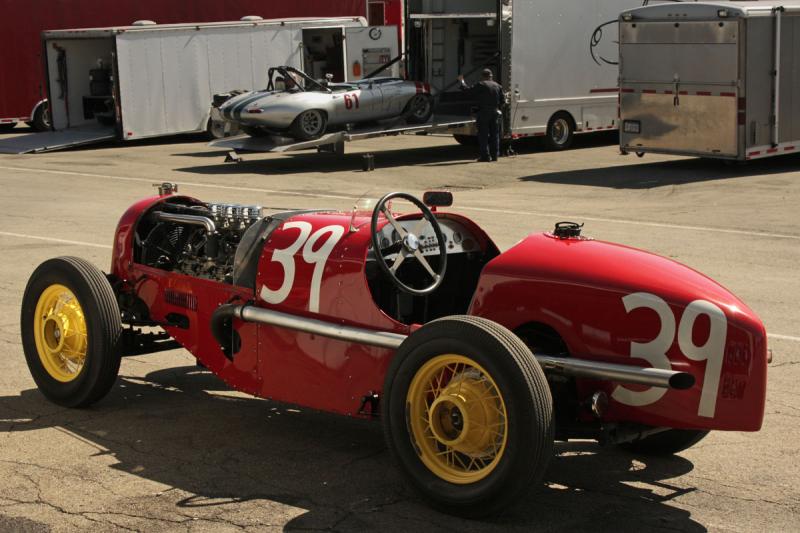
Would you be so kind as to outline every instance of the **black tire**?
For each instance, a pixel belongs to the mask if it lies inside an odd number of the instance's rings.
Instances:
[[[474,147],[478,146],[478,140],[477,136],[473,135],[454,134],[453,137],[455,141],[459,144],[463,146]]]
[[[35,131],[40,132],[49,131],[51,128],[51,124],[49,107],[49,103],[46,101],[37,106],[31,122],[31,126]]]
[[[433,98],[428,94],[421,93],[416,95],[409,101],[405,114],[406,122],[410,124],[423,124],[429,121],[433,114]]]
[[[318,138],[325,134],[327,123],[327,116],[325,112],[320,110],[312,109],[300,113],[295,119],[290,127],[290,132],[295,139],[302,140],[310,140]]]
[[[543,371],[522,341],[505,328],[493,322],[478,317],[454,316],[430,322],[409,336],[398,349],[386,374],[382,404],[382,419],[387,445],[410,483],[435,507],[455,515],[476,518],[494,514],[521,497],[531,485],[541,480],[552,454],[554,435],[552,399]],[[458,365],[449,375],[447,384],[442,384],[441,394],[429,404],[428,394],[421,398],[429,416],[437,401],[451,397],[444,393],[457,379],[462,383],[479,378],[471,383],[482,383],[490,391],[496,389],[497,395],[488,398],[500,397],[505,414],[502,433],[503,444],[498,454],[496,436],[490,466],[479,470],[479,479],[453,482],[434,472],[425,462],[423,447],[418,445],[410,419],[415,410],[413,402],[407,400],[407,395],[419,389],[419,377],[424,376],[427,368],[442,358],[462,357],[472,362],[475,367],[465,368],[458,374]],[[462,412],[455,408],[428,419],[428,427],[433,428],[437,420],[450,420],[455,412],[461,417]],[[434,443],[426,442],[441,451],[444,441],[434,439]],[[428,449],[428,461],[442,454]],[[490,413],[483,402],[477,413]],[[463,428],[473,427],[467,415]],[[471,456],[454,451],[467,459]],[[472,462],[465,469],[469,475]]]
[[[11,132],[16,126],[18,124],[15,122],[13,123],[6,123],[0,124],[0,132],[5,133]]]
[[[572,144],[574,137],[575,124],[573,119],[569,113],[561,111],[554,114],[549,120],[546,134],[545,141],[549,149],[557,151],[568,149]]]
[[[120,312],[114,292],[104,274],[86,260],[72,257],[61,257],[45,261],[31,275],[24,293],[21,312],[21,328],[23,348],[29,369],[39,389],[52,402],[67,407],[85,407],[99,400],[106,395],[116,380],[120,364],[120,349],[121,327]],[[58,380],[45,366],[46,355],[41,355],[37,345],[35,329],[41,327],[46,331],[46,321],[40,326],[35,310],[44,292],[56,285],[65,286],[76,299],[83,316],[85,329],[85,360],[69,381]],[[61,334],[54,334],[54,338],[59,339]]]
[[[687,449],[696,444],[708,435],[710,431],[702,430],[692,430],[670,429],[631,442],[620,444],[620,448],[636,454],[656,456],[665,456],[672,455]]]

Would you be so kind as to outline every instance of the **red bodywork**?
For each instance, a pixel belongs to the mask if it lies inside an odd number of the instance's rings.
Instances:
[[[564,341],[571,357],[690,372],[697,380],[690,390],[670,390],[577,379],[578,401],[584,401],[597,391],[606,391],[611,403],[602,421],[642,423],[650,426],[754,431],[760,428],[764,411],[767,357],[766,334],[761,321],[746,305],[717,283],[680,263],[628,247],[581,238],[558,239],[549,234],[534,234],[490,261],[483,269],[468,313],[489,318],[515,331],[534,323],[554,329]],[[208,328],[211,313],[221,304],[238,302],[366,329],[408,334],[417,326],[403,324],[386,315],[373,301],[364,273],[371,233],[368,214],[351,217],[351,213],[305,213],[287,219],[266,241],[260,258],[255,291],[135,264],[132,252],[134,227],[141,215],[164,198],[153,197],[133,205],[120,220],[114,244],[112,275],[124,281],[146,303],[154,320],[166,322],[167,313],[180,312],[189,317],[190,328],[163,327],[169,334],[232,387],[251,394],[331,412],[357,416],[364,394],[380,391],[393,351],[274,327],[234,321],[243,346],[232,363],[224,355]],[[313,256],[333,233],[342,234],[317,274],[318,304],[314,303],[315,264]],[[494,246],[482,230],[463,216],[439,212],[436,216],[452,218],[469,228],[482,247]],[[303,230],[313,237],[305,250],[297,249],[289,262],[275,254],[301,241]],[[193,295],[194,309],[167,301],[169,292]],[[282,302],[271,306],[261,297],[262,289],[278,293],[286,285]]]
[[[298,17],[367,16],[365,0],[295,0],[291,2],[268,2],[257,0],[185,0],[175,1],[141,0],[118,0],[112,3],[105,0],[32,0],[24,2],[16,0],[0,0],[0,11],[3,15],[0,25],[0,85],[0,121],[28,121],[35,105],[46,97],[42,66],[40,34],[46,30],[95,27],[126,26],[137,20],[153,20],[161,24],[189,22],[207,22],[235,20],[248,15],[257,15],[266,19]]]

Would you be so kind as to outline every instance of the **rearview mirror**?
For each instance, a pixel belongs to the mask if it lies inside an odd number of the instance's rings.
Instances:
[[[453,205],[453,194],[449,191],[426,191],[423,196],[423,203],[430,207],[448,207]]]

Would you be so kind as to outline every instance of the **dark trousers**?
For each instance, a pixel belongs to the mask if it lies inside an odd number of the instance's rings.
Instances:
[[[481,159],[497,159],[500,151],[499,116],[493,108],[491,111],[480,111],[477,116],[478,141],[479,145]]]

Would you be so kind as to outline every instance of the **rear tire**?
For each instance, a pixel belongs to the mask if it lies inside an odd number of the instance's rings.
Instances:
[[[546,133],[546,143],[549,149],[556,151],[564,150],[569,148],[573,142],[575,126],[573,119],[568,113],[562,111],[554,114],[549,121]]]
[[[293,137],[299,140],[312,140],[320,137],[325,133],[327,125],[327,117],[324,111],[314,109],[305,111],[298,115],[290,127],[290,131]]]
[[[40,132],[49,131],[51,128],[51,124],[49,107],[49,103],[46,101],[37,106],[31,122],[31,126],[35,131]]]
[[[481,517],[496,513],[522,496],[531,485],[540,481],[552,455],[554,431],[551,395],[544,374],[531,353],[515,335],[500,325],[478,317],[454,316],[430,322],[409,336],[398,349],[386,374],[382,404],[382,418],[387,444],[405,476],[427,501],[446,512],[464,517]]]
[[[672,429],[657,433],[631,442],[619,444],[620,448],[630,452],[643,455],[660,456],[665,456],[672,455],[687,449],[696,444],[708,435],[710,431],[702,430],[693,430]]]
[[[206,131],[206,136],[209,140],[213,140],[222,139],[228,136],[225,131],[225,121],[217,120],[212,119],[214,118],[209,118],[207,122]]]
[[[423,124],[429,121],[433,114],[433,98],[427,94],[416,94],[408,103],[406,115],[406,122],[410,124]]]
[[[99,400],[107,394],[116,379],[120,364],[121,321],[119,308],[112,288],[104,274],[85,260],[72,257],[60,257],[43,262],[31,275],[24,293],[21,312],[21,330],[23,347],[27,363],[34,380],[41,391],[52,402],[67,407],[85,407]]]

